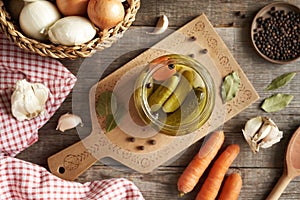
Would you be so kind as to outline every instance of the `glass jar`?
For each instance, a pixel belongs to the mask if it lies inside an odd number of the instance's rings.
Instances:
[[[142,71],[136,81],[134,96],[134,102],[139,115],[145,123],[150,125],[162,133],[174,136],[187,134],[199,129],[209,118],[215,105],[215,89],[213,80],[207,69],[194,59],[187,56],[176,54],[171,54],[159,57],[150,62]]]

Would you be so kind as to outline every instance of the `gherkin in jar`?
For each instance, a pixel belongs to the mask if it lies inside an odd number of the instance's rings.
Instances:
[[[190,133],[200,128],[209,118],[213,110],[215,99],[215,94],[214,83],[208,71],[202,65],[192,58],[182,55],[173,54],[160,57],[150,62],[150,63],[142,72],[136,83],[136,88],[134,96],[135,105],[140,116],[145,123],[151,125],[158,130],[158,132],[174,136],[183,135]],[[151,89],[151,93],[149,93],[149,80],[152,80]]]

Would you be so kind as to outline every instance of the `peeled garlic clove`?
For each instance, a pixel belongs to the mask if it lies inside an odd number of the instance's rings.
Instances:
[[[149,34],[161,34],[167,30],[169,23],[169,21],[166,15],[162,15],[159,19],[153,32],[146,32]]]
[[[72,114],[67,113],[63,115],[59,118],[58,124],[56,128],[56,130],[63,132],[66,130],[68,130],[74,128],[79,125],[82,127],[83,125],[81,118],[79,116]]]
[[[19,80],[16,82],[15,89],[12,95],[11,100],[11,104],[12,114],[18,121],[29,120],[45,112],[44,106],[48,98],[49,89],[45,86],[43,84],[37,83],[31,83],[27,82],[24,78],[24,80]],[[38,87],[38,90],[34,89]]]

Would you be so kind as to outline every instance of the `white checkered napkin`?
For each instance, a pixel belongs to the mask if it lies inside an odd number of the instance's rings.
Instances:
[[[0,155],[0,200],[55,200],[53,199],[62,200],[75,200],[79,199],[86,200],[142,200],[144,199],[141,193],[135,185],[129,180],[122,178],[118,178],[82,183],[73,182],[60,179],[50,173],[45,169],[37,165],[20,160],[19,159]]]
[[[44,125],[60,106],[75,85],[76,81],[76,77],[59,62],[57,60],[40,56],[34,53],[26,52],[7,40],[5,36],[0,33],[0,155],[5,155],[14,156],[38,140],[38,129]],[[41,83],[48,87],[50,90],[49,98],[46,104],[46,108],[47,114],[33,119],[20,122],[13,117],[11,113],[11,97],[15,83],[21,79],[25,79],[30,82],[35,83]]]

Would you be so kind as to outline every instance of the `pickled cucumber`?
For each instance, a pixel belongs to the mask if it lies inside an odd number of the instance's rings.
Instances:
[[[190,70],[180,70],[179,73],[182,76],[180,81],[178,85],[172,94],[163,105],[163,111],[167,113],[169,113],[173,112],[179,108],[185,99],[188,94],[192,89],[192,87],[194,76],[193,72]]]
[[[199,74],[195,73],[193,70],[186,66],[181,64],[176,64],[175,67],[176,65],[176,70],[180,72],[181,73],[185,71],[191,71],[194,75],[193,83],[193,87],[196,88],[200,87],[204,88],[205,86],[203,79],[201,78]]]
[[[206,92],[205,88],[196,88],[191,91],[188,94],[185,100],[181,106],[180,109],[178,109],[174,112],[168,115],[166,122],[167,125],[176,126],[187,123],[193,120],[198,114],[202,112],[206,103]]]
[[[180,77],[176,74],[170,78],[165,81],[155,90],[153,92],[148,99],[148,103],[152,111],[154,112],[160,109],[167,99],[171,96],[179,83],[180,79]]]

